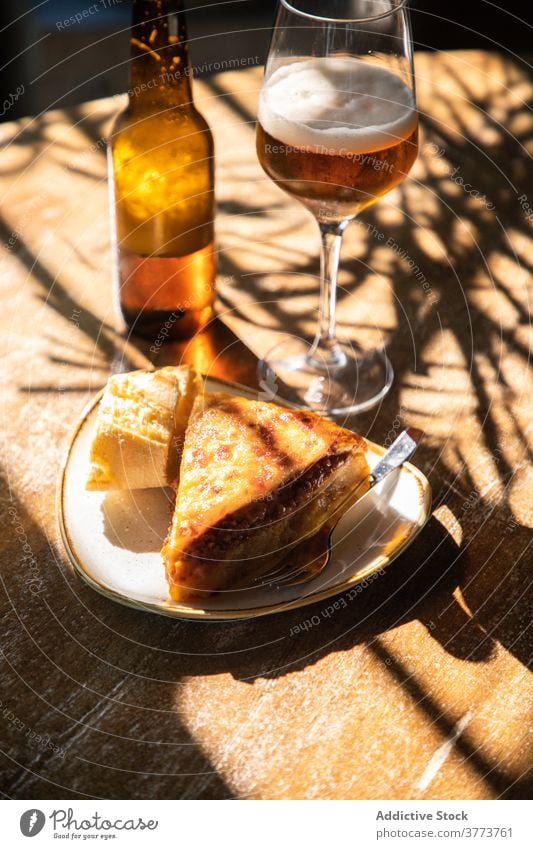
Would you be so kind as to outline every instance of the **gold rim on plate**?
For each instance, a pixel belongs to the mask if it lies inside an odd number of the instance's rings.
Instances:
[[[70,562],[77,574],[92,588],[109,599],[131,608],[176,618],[192,619],[202,621],[226,621],[250,619],[302,608],[340,594],[352,588],[389,565],[410,545],[426,524],[431,514],[432,495],[429,481],[419,469],[409,462],[403,463],[402,472],[409,472],[416,481],[420,503],[420,509],[417,519],[410,524],[410,530],[390,553],[378,555],[372,562],[356,573],[338,583],[299,598],[253,608],[220,610],[208,609],[175,603],[171,599],[158,603],[137,600],[112,589],[93,577],[76,550],[76,546],[69,532],[65,518],[65,486],[67,473],[74,446],[84,425],[103,395],[103,388],[85,407],[70,437],[65,456],[60,468],[57,492],[56,505],[61,537]],[[253,390],[249,387],[221,379],[202,376],[205,381],[210,381],[245,397],[255,396]],[[368,448],[382,457],[387,449],[365,438]]]

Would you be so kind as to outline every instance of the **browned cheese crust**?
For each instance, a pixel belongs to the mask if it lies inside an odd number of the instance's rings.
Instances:
[[[366,444],[361,437],[310,412],[289,410],[270,403],[252,401],[218,392],[196,397],[185,439],[175,511],[170,533],[162,552],[171,594],[175,600],[185,601],[232,587],[267,571],[282,560],[288,551],[302,539],[315,533],[326,524],[359,484],[358,496],[367,486],[369,470],[365,457]]]

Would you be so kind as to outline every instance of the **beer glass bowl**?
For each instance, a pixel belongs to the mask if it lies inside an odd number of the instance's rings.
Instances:
[[[415,98],[411,31],[405,0],[280,0],[261,93],[257,126],[257,153],[264,171],[287,193],[298,200],[316,217],[321,237],[320,319],[314,340],[290,335],[268,352],[259,367],[261,381],[276,399],[295,402],[327,414],[340,415],[369,409],[382,399],[392,385],[393,371],[383,344],[369,351],[356,339],[338,339],[336,328],[337,281],[343,233],[356,216],[404,180],[418,153],[418,120]]]

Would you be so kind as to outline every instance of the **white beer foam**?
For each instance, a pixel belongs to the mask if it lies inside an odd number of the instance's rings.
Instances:
[[[413,93],[398,76],[384,67],[354,58],[333,56],[297,61],[278,68],[266,83],[262,90],[258,118],[264,130],[285,145],[308,149],[318,153],[343,154],[359,154],[382,150],[408,137],[416,129],[417,116]]]

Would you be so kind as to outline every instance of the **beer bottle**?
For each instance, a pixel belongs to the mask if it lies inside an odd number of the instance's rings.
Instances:
[[[149,339],[156,339],[162,331],[167,338],[187,338],[203,327],[211,316],[214,296],[215,262],[214,239],[214,176],[213,139],[208,124],[194,106],[185,16],[181,0],[133,0],[129,99],[126,109],[116,120],[108,146],[115,285],[120,312],[129,331]]]

